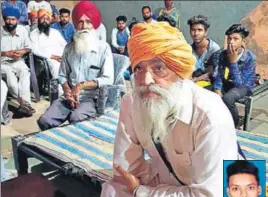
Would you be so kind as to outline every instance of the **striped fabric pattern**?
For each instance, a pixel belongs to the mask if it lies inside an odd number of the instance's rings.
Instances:
[[[70,162],[86,171],[87,175],[95,178],[101,181],[108,181],[112,176],[113,147],[119,115],[119,111],[113,111],[106,114],[94,121],[86,121],[72,125],[52,129],[42,132],[40,132],[28,138],[24,142],[27,144],[32,145],[55,157],[56,158],[66,162]],[[247,158],[247,159],[264,160],[268,158],[268,136],[255,135],[247,132],[239,131],[237,133],[239,142]],[[268,173],[266,170],[266,181],[268,184]],[[268,171],[268,159],[265,166]]]

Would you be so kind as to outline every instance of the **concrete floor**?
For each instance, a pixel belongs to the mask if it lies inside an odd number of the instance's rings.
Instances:
[[[32,103],[33,107],[38,111],[31,117],[27,118],[17,119],[11,118],[11,122],[7,125],[1,125],[1,153],[5,159],[5,167],[13,172],[13,175],[16,176],[16,172],[14,166],[11,143],[11,137],[18,135],[24,135],[36,132],[39,130],[36,121],[49,105],[49,101],[43,99],[38,103]],[[52,169],[35,159],[30,159],[29,161],[30,167],[29,171],[41,172],[54,182],[56,186],[66,193],[68,197],[72,197],[73,196],[77,197],[90,196],[96,197],[100,195],[100,188],[91,183],[86,184],[72,178],[63,176],[53,169]],[[253,108],[251,124],[251,132],[258,134],[268,135],[268,94],[253,103]],[[243,107],[239,106],[239,110],[242,115],[243,113]],[[12,118],[12,112],[10,112],[10,113]],[[12,103],[12,101],[9,102]]]

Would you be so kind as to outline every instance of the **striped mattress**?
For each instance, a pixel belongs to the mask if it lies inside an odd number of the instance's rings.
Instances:
[[[28,138],[24,142],[27,144],[32,145],[53,156],[56,158],[65,162],[70,162],[79,167],[85,170],[88,176],[95,178],[101,181],[108,181],[112,176],[112,170],[113,148],[119,114],[119,111],[113,111],[106,114],[93,121],[86,121],[72,125],[52,129],[42,132],[40,132]],[[239,142],[248,160],[256,159],[254,160],[267,160],[266,165],[266,181],[268,184],[268,136],[255,135],[247,132],[239,131],[237,133]]]

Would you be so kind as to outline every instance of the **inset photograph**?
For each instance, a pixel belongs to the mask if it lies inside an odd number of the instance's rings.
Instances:
[[[265,185],[266,185],[266,160],[224,160],[223,164],[224,170],[224,189],[223,194],[224,192],[224,197],[265,197],[266,189]]]

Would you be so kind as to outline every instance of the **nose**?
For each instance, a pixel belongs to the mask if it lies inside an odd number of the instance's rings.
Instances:
[[[146,72],[144,78],[144,84],[142,85],[147,86],[151,84],[154,84],[155,82],[153,76],[150,72]]]
[[[242,189],[241,192],[241,197],[247,197],[247,193],[245,189]]]

